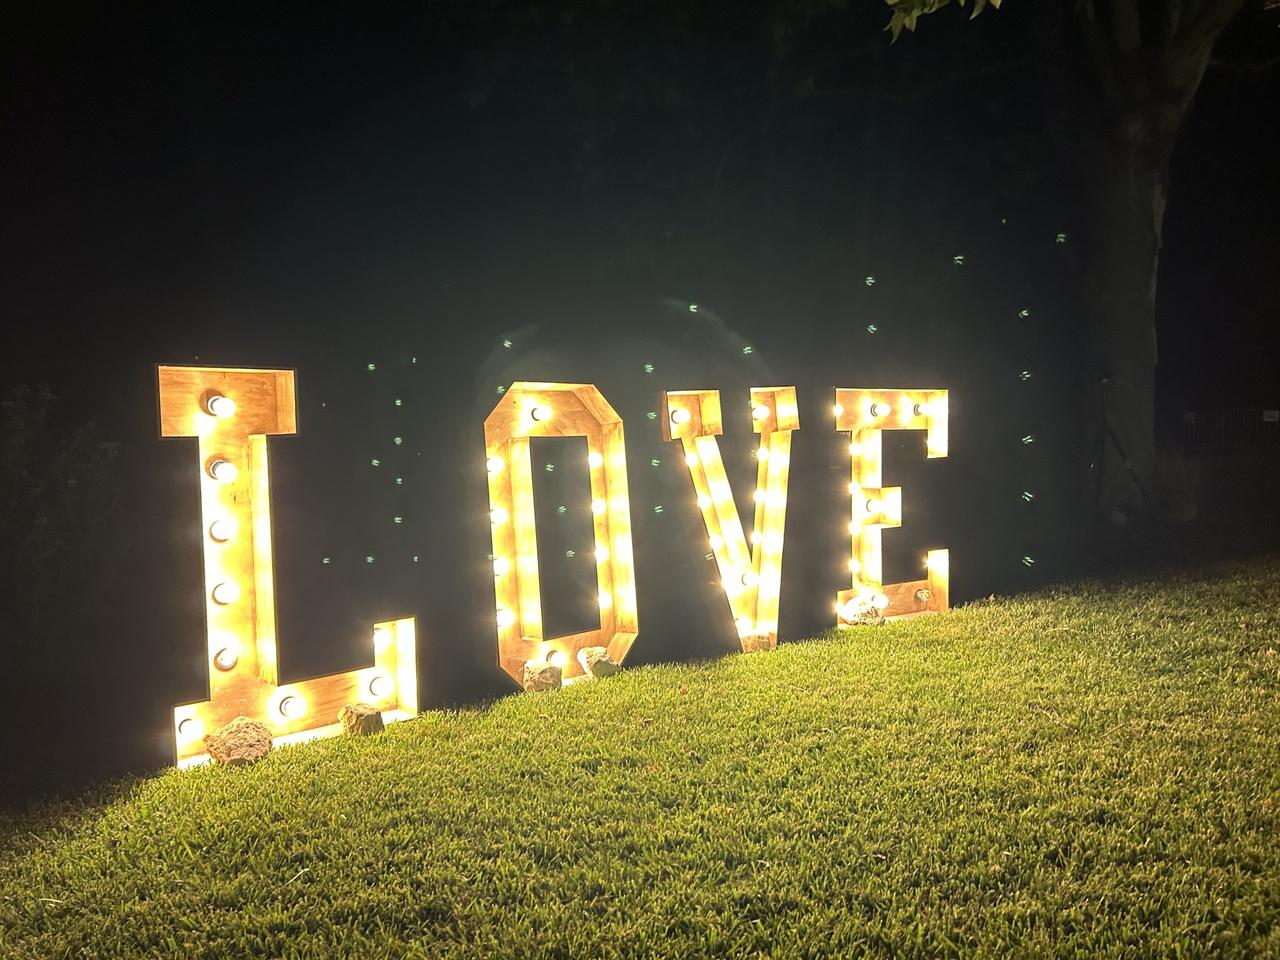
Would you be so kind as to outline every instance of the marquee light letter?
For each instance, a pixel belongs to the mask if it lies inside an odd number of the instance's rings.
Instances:
[[[795,387],[751,388],[750,405],[754,431],[760,434],[754,520],[749,546],[742,528],[716,437],[723,432],[719,390],[673,391],[665,392],[663,430],[665,440],[680,440],[721,579],[744,652],[776,647],[791,435],[799,426]]]
[[[162,437],[198,437],[210,699],[176,707],[174,714],[178,766],[207,761],[203,737],[240,715],[266,723],[278,744],[341,732],[337,714],[341,707],[354,701],[375,704],[389,721],[417,715],[415,622],[410,618],[375,624],[371,633],[374,667],[281,685],[278,679],[267,446],[267,436],[296,434],[295,376],[293,371],[179,366],[158,367],[159,406]]]
[[[882,434],[885,429],[926,429],[927,458],[947,457],[948,393],[944,390],[882,390],[837,388],[834,408],[836,431],[850,431],[852,470],[850,488],[852,512],[849,527],[852,543],[850,566],[852,589],[838,591],[836,603],[837,623],[843,625],[855,622],[868,607],[876,607],[887,616],[943,611],[948,608],[949,550],[929,549],[925,558],[926,578],[891,585],[882,583],[882,529],[901,526],[902,506],[901,487],[882,487]]]
[[[584,673],[576,654],[585,647],[604,646],[613,660],[621,664],[638,632],[638,622],[623,421],[593,384],[516,382],[506,391],[485,422],[496,602],[496,619],[500,666],[522,686],[526,662],[547,660],[561,668],[567,680]],[[530,442],[533,437],[586,437],[600,614],[600,628],[555,638],[543,637]]]

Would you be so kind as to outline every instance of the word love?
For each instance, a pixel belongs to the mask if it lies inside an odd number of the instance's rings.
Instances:
[[[296,433],[295,375],[292,370],[159,366],[158,379],[161,435],[198,439],[210,699],[174,708],[178,765],[207,761],[204,736],[239,715],[267,723],[277,744],[335,734],[339,708],[357,700],[374,704],[389,722],[417,714],[415,619],[407,618],[372,624],[372,667],[282,685],[279,681],[266,438]],[[552,665],[568,683],[584,674],[587,650],[604,647],[610,659],[620,664],[640,632],[623,421],[595,385],[516,381],[484,421],[495,590],[494,618],[500,666],[520,684],[529,666]],[[667,391],[663,400],[663,439],[681,445],[728,604],[744,652],[776,647],[792,432],[800,428],[795,386],[750,388],[752,429],[760,435],[754,518],[749,535],[743,528],[716,438],[723,432],[720,393],[715,390]],[[902,489],[882,486],[882,436],[885,429],[925,430],[927,457],[947,456],[947,391],[836,388],[832,409],[834,430],[850,434],[850,586],[835,597],[837,624],[947,609],[950,556],[945,548],[927,551],[924,579],[894,584],[882,583],[882,529],[901,526]],[[546,437],[586,439],[598,588],[599,628],[565,636],[547,638],[543,631],[530,441]]]

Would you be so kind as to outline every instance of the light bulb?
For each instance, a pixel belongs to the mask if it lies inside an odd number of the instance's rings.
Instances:
[[[238,661],[238,653],[234,647],[225,647],[218,650],[215,654],[213,660],[214,664],[219,670],[226,671],[232,670],[236,665]]]
[[[516,620],[516,616],[514,612],[508,609],[500,608],[496,614],[496,621],[499,628],[505,629],[515,624]]]
[[[604,462],[604,457],[599,451],[591,451],[588,455],[588,465],[592,468],[596,468],[602,466]]]
[[[863,451],[862,443],[857,442],[852,442],[849,446],[849,452],[851,456],[858,457],[862,455]]]
[[[180,737],[187,742],[193,742],[202,739],[204,735],[204,725],[198,718],[192,717],[187,717],[178,722],[177,731]]]
[[[241,593],[240,589],[237,584],[231,581],[224,581],[216,584],[212,590],[212,599],[217,603],[221,605],[228,605],[236,602],[240,599]]]
[[[211,477],[221,483],[227,484],[233,482],[236,478],[238,471],[234,464],[229,461],[222,459],[216,458],[211,460],[208,466],[208,472]]]
[[[866,509],[868,513],[879,513],[882,511],[883,505],[879,499],[875,498],[871,498],[866,501]]]
[[[612,605],[612,595],[606,591],[600,591],[598,595],[598,603],[601,610],[610,608]]]
[[[858,521],[851,521],[848,525],[848,529],[849,533],[856,536],[861,532],[861,523]]]
[[[287,719],[298,719],[305,715],[307,708],[305,700],[300,696],[293,693],[282,698],[279,703],[278,709],[281,715]]]
[[[498,507],[491,510],[489,515],[492,524],[496,526],[506,523],[509,518],[508,510]]]
[[[722,548],[724,544],[723,538],[717,534],[712,534],[709,538],[709,543],[713,550],[718,550]]]
[[[676,425],[680,425],[688,423],[692,417],[689,409],[678,407],[671,410],[670,415],[671,422]]]
[[[604,499],[593,499],[591,503],[591,510],[593,514],[600,515],[604,513],[607,505]]]
[[[851,558],[848,562],[848,568],[851,573],[856,574],[862,569],[862,563],[856,558]]]
[[[384,627],[379,626],[374,628],[373,633],[373,640],[375,656],[382,655],[392,646],[393,638],[391,631]]]
[[[889,603],[889,599],[882,593],[876,593],[871,599],[871,604],[878,609],[882,610],[888,607]]]
[[[598,545],[594,551],[595,559],[599,562],[603,562],[608,560],[610,556],[610,552],[606,545]]]
[[[228,517],[224,517],[214,520],[209,527],[209,532],[210,538],[219,543],[224,543],[234,538],[237,532],[237,525],[235,521]]]
[[[753,491],[752,497],[755,503],[763,503],[767,497],[767,492],[763,489],[758,488]]]
[[[750,536],[750,541],[753,546],[760,543],[762,538],[759,531],[753,531]]]
[[[699,462],[699,456],[694,452],[690,452],[686,454],[685,459],[686,464],[691,468],[697,466]]]
[[[873,417],[883,417],[887,416],[893,411],[889,404],[881,402],[873,402],[870,406],[869,410]]]
[[[841,416],[844,412],[844,408],[842,404],[837,403],[833,405],[832,410],[834,416],[837,417]]]
[[[741,616],[734,621],[740,635],[747,635],[751,633],[753,626],[752,620],[745,616]]]
[[[920,416],[928,416],[932,413],[932,408],[930,404],[921,402],[923,403],[916,403],[913,408],[915,415]]]
[[[759,581],[759,576],[753,571],[747,571],[742,574],[741,579],[742,585],[748,587],[755,586]]]
[[[495,577],[499,577],[508,573],[510,569],[510,561],[504,557],[496,557],[493,561],[493,571]]]
[[[392,692],[392,684],[389,678],[382,674],[378,674],[371,678],[368,685],[369,694],[375,699],[382,699],[389,696]]]
[[[769,451],[763,447],[759,447],[755,452],[756,459],[760,461],[767,461],[769,457]]]
[[[551,408],[546,405],[540,404],[535,406],[530,410],[530,415],[533,420],[539,422],[544,422],[550,419],[552,414]]]
[[[500,472],[504,468],[505,462],[501,456],[490,456],[486,461],[486,465],[487,471],[491,474],[495,474]]]
[[[220,394],[210,394],[205,403],[205,407],[208,413],[218,418],[223,419],[233,416],[236,411],[236,404],[232,399]]]
[[[568,660],[567,654],[561,650],[557,650],[550,655],[547,659],[548,663],[557,668],[563,670],[567,664]]]
[[[700,509],[704,510],[709,509],[712,503],[711,496],[704,494],[697,495],[697,503]]]
[[[771,410],[767,405],[760,404],[752,406],[752,416],[753,420],[761,420],[766,419],[770,416]]]

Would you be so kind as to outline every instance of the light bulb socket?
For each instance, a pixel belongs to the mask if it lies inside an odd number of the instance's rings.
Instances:
[[[204,398],[202,404],[206,413],[217,418],[223,419],[233,416],[236,411],[236,404],[232,399],[222,394],[210,391]]]

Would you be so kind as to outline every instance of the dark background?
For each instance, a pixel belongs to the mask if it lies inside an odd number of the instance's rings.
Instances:
[[[1065,413],[1078,327],[1078,244],[1088,242],[1067,154],[1045,159],[1044,110],[1023,48],[1027,23],[1014,2],[976,22],[939,15],[891,48],[876,4],[842,36],[796,41],[781,65],[757,8],[619,4],[607,17],[563,17],[588,5],[547,5],[536,24],[498,4],[86,13],[19,5],[6,12],[0,167],[0,385],[48,387],[48,424],[27,434],[49,549],[7,554],[10,622],[0,626],[5,703],[32,722],[4,725],[0,794],[18,797],[169,762],[171,706],[206,696],[195,441],[157,439],[155,363],[285,366],[298,369],[300,436],[271,441],[282,672],[287,679],[352,668],[369,659],[368,623],[400,614],[417,616],[424,707],[477,702],[515,689],[496,667],[482,424],[502,388],[517,379],[593,381],[625,418],[642,625],[628,664],[719,655],[737,646],[677,445],[660,441],[660,390],[718,387],[728,413],[722,445],[746,519],[754,473],[746,387],[795,383],[800,389],[782,603],[783,640],[825,629],[847,555],[847,453],[829,424],[832,386],[943,386],[952,390],[951,457],[924,462],[922,434],[887,434],[886,482],[904,486],[905,526],[886,535],[887,579],[912,579],[925,546],[951,547],[955,603],[1094,570],[1063,547],[1089,493],[1088,479],[1063,469],[1066,450],[1096,430]],[[1167,460],[1157,497],[1192,503],[1191,522],[1155,551],[1236,550],[1273,544],[1276,527],[1243,507],[1274,490],[1267,433],[1241,455],[1183,419],[1280,407],[1275,368],[1280,302],[1280,198],[1275,69],[1247,67],[1275,46],[1276,15],[1256,13],[1225,36],[1176,155],[1157,298],[1161,356],[1158,420]],[[565,633],[591,623],[594,591],[583,449],[572,441],[536,443],[539,539],[549,627]],[[16,544],[34,507],[14,493],[6,535]],[[803,96],[784,83],[804,63],[826,64]],[[834,60],[822,43],[856,43],[856,53]]]

